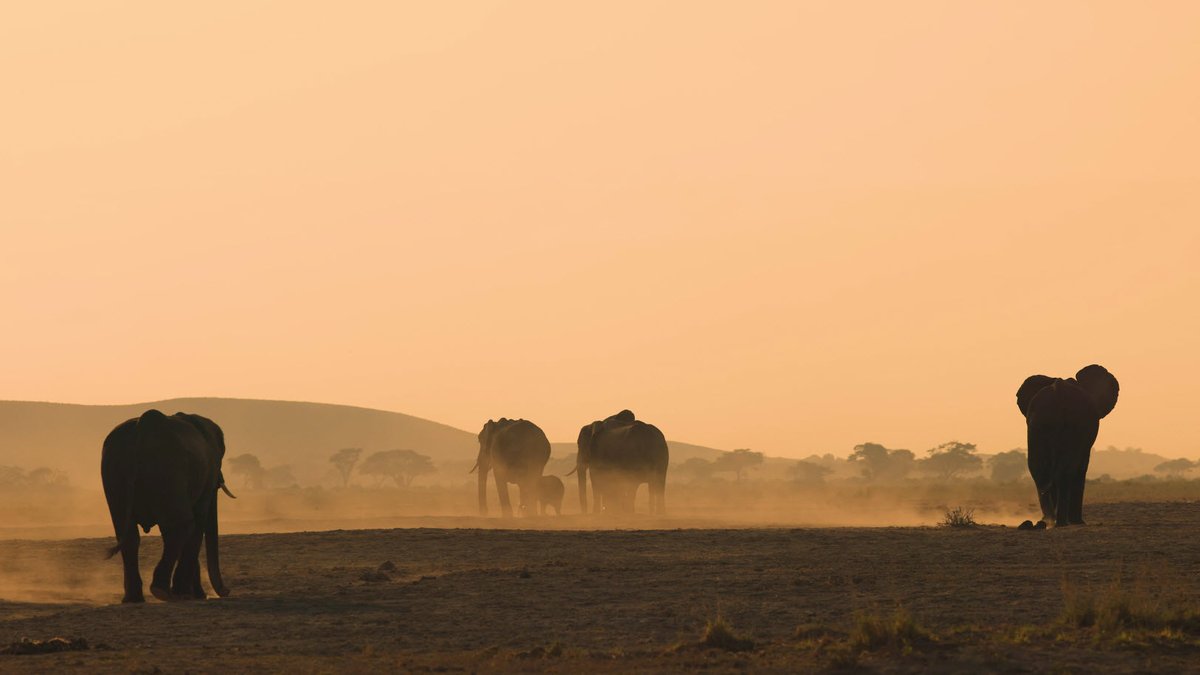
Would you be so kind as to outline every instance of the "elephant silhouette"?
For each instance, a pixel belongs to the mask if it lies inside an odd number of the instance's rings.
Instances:
[[[138,562],[140,537],[138,526],[148,533],[156,524],[162,533],[163,555],[154,570],[150,588],[153,595],[163,601],[206,597],[200,584],[199,549],[204,543],[210,584],[221,598],[230,594],[221,577],[218,546],[217,493],[219,489],[232,496],[224,483],[221,466],[225,450],[224,433],[213,421],[198,415],[179,413],[169,417],[154,409],[120,424],[104,439],[100,474],[118,544],[109,550],[109,557],[121,552],[124,566],[124,602],[144,602],[144,596]]]
[[[1037,374],[1026,379],[1017,391],[1017,404],[1027,422],[1028,466],[1036,487],[1043,519],[1039,525],[1050,522],[1057,526],[1083,523],[1082,507],[1085,482],[1091,451],[1098,434],[1099,422],[1114,409],[1119,395],[1119,382],[1105,367],[1093,364],[1082,369],[1072,378],[1055,378]]]

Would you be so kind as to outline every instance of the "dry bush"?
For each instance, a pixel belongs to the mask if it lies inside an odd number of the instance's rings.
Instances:
[[[977,525],[974,516],[975,509],[958,506],[946,510],[939,524],[946,527],[962,528],[965,527],[973,527]]]

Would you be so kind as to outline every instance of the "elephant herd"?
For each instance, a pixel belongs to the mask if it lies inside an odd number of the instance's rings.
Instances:
[[[605,419],[586,424],[581,430],[577,442],[576,467],[571,471],[577,475],[581,513],[588,513],[587,478],[591,476],[595,512],[631,513],[639,485],[648,484],[650,512],[657,515],[665,514],[665,486],[669,455],[666,439],[657,427],[638,420],[630,410],[624,410]],[[556,513],[560,513],[564,489],[560,479],[542,474],[550,455],[550,443],[542,430],[529,420],[501,418],[487,422],[479,434],[479,454],[473,471],[478,470],[478,499],[480,515],[487,515],[487,478],[489,471],[493,475],[503,517],[513,516],[513,510],[508,490],[509,483],[518,485],[520,499],[518,507],[523,512],[535,503],[540,514],[545,505],[553,505]]]
[[[206,598],[200,579],[199,551],[204,544],[209,580],[214,590],[221,598],[229,594],[220,573],[217,492],[222,491],[233,498],[224,481],[221,464],[226,450],[223,431],[214,421],[197,415],[178,413],[169,417],[157,410],[150,410],[117,426],[104,440],[101,461],[101,478],[117,542],[108,552],[109,558],[121,552],[124,576],[124,603],[144,602],[143,583],[139,569],[140,528],[145,532],[158,525],[163,539],[163,554],[153,571],[150,592],[161,601]],[[577,463],[582,511],[587,513],[586,476],[591,473],[597,511],[632,512],[634,495],[641,483],[649,483],[651,512],[662,515],[665,509],[664,493],[668,456],[666,440],[658,428],[635,419],[627,410],[582,428]],[[550,454],[550,444],[541,429],[528,420],[489,420],[479,434],[478,481],[480,513],[487,513],[486,481],[489,471],[494,477],[503,514],[510,517],[513,513],[507,485],[518,484],[522,512],[535,503],[539,514],[551,508],[561,515],[564,487],[559,477],[542,475]]]
[[[162,601],[206,597],[200,581],[199,550],[204,545],[210,582],[219,597],[229,595],[220,573],[217,506],[218,490],[233,498],[224,482],[221,466],[225,451],[224,432],[210,419],[181,412],[169,417],[154,409],[117,426],[104,440],[100,473],[117,541],[107,556],[121,552],[124,569],[124,602],[144,602],[138,562],[139,528],[148,533],[157,524],[163,537],[163,555],[154,570],[149,590]],[[1083,524],[1082,507],[1087,468],[1100,421],[1115,408],[1120,388],[1116,378],[1101,365],[1088,365],[1070,379],[1035,375],[1026,379],[1016,393],[1017,404],[1027,423],[1028,461],[1043,517],[1036,526],[1027,521],[1021,529]],[[636,419],[632,412],[626,410],[583,426],[578,435],[576,469],[581,513],[588,513],[587,478],[591,477],[594,511],[630,513],[639,485],[648,484],[650,513],[665,514],[665,486],[669,455],[666,439],[659,429]],[[565,487],[559,478],[542,474],[550,455],[550,444],[542,430],[529,420],[489,420],[478,435],[478,501],[480,514],[487,514],[487,476],[493,475],[503,516],[514,515],[507,485],[517,484],[521,512],[534,504],[540,514],[552,507],[560,514]]]

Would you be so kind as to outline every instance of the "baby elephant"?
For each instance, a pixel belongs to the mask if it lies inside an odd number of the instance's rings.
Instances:
[[[561,479],[552,475],[542,475],[539,480],[537,507],[539,515],[548,514],[549,507],[553,507],[556,515],[561,515],[561,511],[564,494],[564,485]]]

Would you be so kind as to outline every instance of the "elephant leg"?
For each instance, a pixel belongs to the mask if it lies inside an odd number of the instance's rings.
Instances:
[[[1054,520],[1056,510],[1055,507],[1055,501],[1056,485],[1051,483],[1044,489],[1039,489],[1038,494],[1039,505],[1042,513],[1042,521],[1048,523]]]
[[[1074,480],[1074,484],[1068,517],[1070,523],[1080,525],[1085,524],[1082,515],[1082,509],[1084,490],[1086,482],[1085,474],[1081,474]]]
[[[591,476],[592,504],[592,513],[601,513],[603,510],[603,489],[602,491],[603,482],[602,478],[597,478],[595,471],[593,470]]]
[[[175,570],[172,586],[172,594],[180,598],[191,599],[189,598],[203,599],[207,597],[200,582],[199,553],[204,534],[202,529],[194,527],[192,532],[188,535],[183,546],[179,562]]]
[[[486,485],[488,470],[486,465],[481,464],[478,469],[479,473],[477,478],[478,484],[478,508],[480,517],[488,515],[488,507],[486,493]]]
[[[665,500],[665,472],[651,478],[650,489],[652,508],[652,513],[656,515],[666,515]]]
[[[1069,513],[1072,501],[1073,485],[1073,481],[1068,477],[1062,477],[1055,481],[1054,514],[1054,522],[1056,527],[1065,526],[1069,524]]]
[[[163,554],[154,571],[150,588],[153,595],[160,600],[166,601],[176,599],[171,595],[170,585],[172,574],[181,556],[183,548],[191,532],[192,524],[189,520],[181,524],[168,526],[160,524],[163,544]]]
[[[538,474],[531,476],[528,484],[531,490],[531,501],[540,505],[542,502],[543,495],[541,493],[540,478],[541,476],[540,469]]]
[[[513,512],[509,496],[507,476],[502,476],[498,471],[493,473],[503,517],[512,517]]]
[[[140,603],[145,601],[143,590],[143,581],[140,575],[139,562],[140,532],[135,525],[121,541],[121,551],[123,566],[124,590],[123,603]]]

